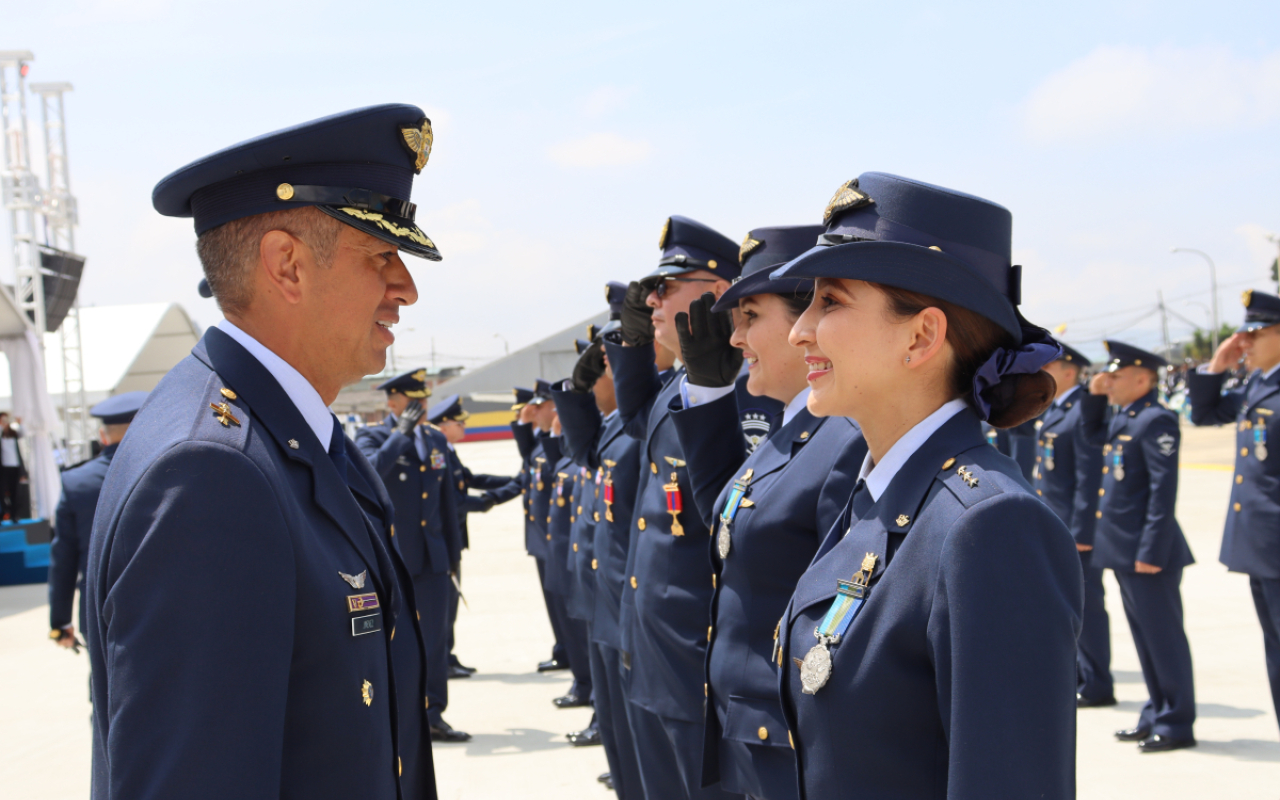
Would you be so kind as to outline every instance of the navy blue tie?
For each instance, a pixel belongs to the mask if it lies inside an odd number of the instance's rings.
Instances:
[[[346,440],[344,432],[336,416],[331,415],[333,423],[328,453],[343,481],[347,482],[349,459],[346,453]]]
[[[853,497],[853,515],[855,522],[865,518],[875,502],[864,480],[860,479],[856,485]]]

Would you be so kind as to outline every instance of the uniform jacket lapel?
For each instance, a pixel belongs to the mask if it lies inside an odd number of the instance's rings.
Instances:
[[[1246,415],[1262,401],[1280,391],[1280,370],[1264,380],[1260,372],[1256,374],[1246,394],[1246,404],[1241,415]]]
[[[784,468],[803,445],[812,440],[825,419],[815,417],[805,409],[801,409],[791,421],[763,441],[745,466],[750,466],[753,470],[753,482],[766,475]]]

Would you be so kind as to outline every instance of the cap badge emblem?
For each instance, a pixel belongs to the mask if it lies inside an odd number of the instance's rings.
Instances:
[[[745,261],[750,254],[763,245],[763,241],[754,239],[749,232],[741,243],[739,253],[739,260],[740,264],[745,263]]]
[[[664,221],[660,234],[659,249],[665,249],[670,229],[671,220],[669,218]]]
[[[825,208],[823,216],[824,224],[829,223],[835,215],[851,209],[871,205],[874,201],[869,196],[858,189],[858,180],[855,178],[842,185],[833,196]]]
[[[1243,305],[1246,309],[1250,306],[1252,298],[1252,289],[1247,289],[1242,294],[1242,301]]]
[[[402,139],[409,151],[415,155],[415,160],[414,164],[415,174],[420,174],[428,161],[433,144],[433,132],[429,118],[424,118],[417,127],[409,126],[399,128]]]

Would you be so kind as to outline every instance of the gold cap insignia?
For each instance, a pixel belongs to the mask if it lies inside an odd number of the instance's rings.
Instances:
[[[739,259],[740,265],[743,264],[749,255],[764,244],[762,241],[754,239],[749,232],[741,243],[739,251]]]
[[[671,221],[669,217],[663,224],[660,235],[659,246],[660,250],[665,249],[670,229]]]
[[[415,155],[415,174],[420,174],[428,161],[433,144],[433,133],[430,120],[424,117],[417,127],[409,126],[400,128],[402,139],[407,148]]]
[[[1242,302],[1244,307],[1248,309],[1251,304],[1252,296],[1252,289],[1248,289],[1243,292],[1242,297]]]
[[[824,210],[823,218],[824,224],[829,223],[835,215],[848,210],[869,205],[874,202],[870,197],[858,189],[858,180],[855,178],[842,185],[832,197]]]
[[[413,373],[412,378],[417,381],[425,383],[427,379],[427,372],[425,368],[417,371]]]

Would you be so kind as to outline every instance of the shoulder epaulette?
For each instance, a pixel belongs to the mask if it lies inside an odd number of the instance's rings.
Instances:
[[[941,479],[944,484],[966,508],[970,507],[983,500],[1001,493],[1003,489],[997,485],[995,474],[989,474],[979,465],[960,458],[949,458],[941,466]]]

